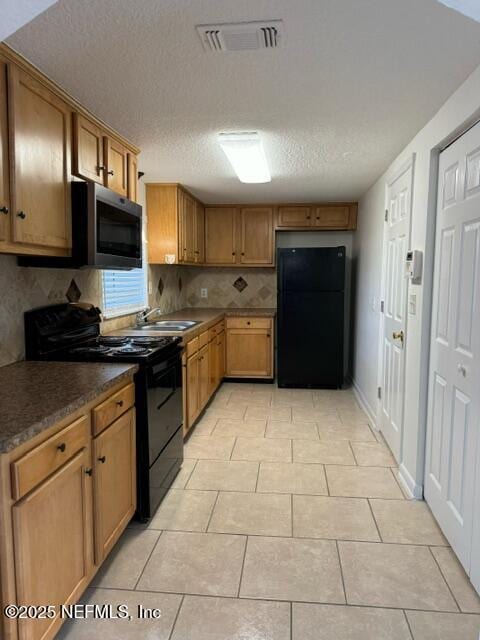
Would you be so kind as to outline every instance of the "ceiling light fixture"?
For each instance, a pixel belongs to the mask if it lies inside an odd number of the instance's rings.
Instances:
[[[241,133],[219,133],[219,141],[222,148],[238,177],[241,182],[246,183],[265,183],[271,181],[271,177],[263,147],[262,142],[257,132],[245,132]]]

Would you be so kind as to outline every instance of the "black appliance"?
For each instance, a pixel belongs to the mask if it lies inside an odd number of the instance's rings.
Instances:
[[[77,303],[64,303],[35,309],[24,313],[26,352],[26,359],[31,360],[83,361],[102,362],[132,362],[138,364],[140,370],[135,374],[136,412],[137,489],[137,518],[144,521],[151,517],[160,503],[165,492],[162,486],[167,475],[174,475],[180,469],[183,459],[183,421],[181,347],[179,337],[116,336],[100,336],[101,311],[91,304]]]
[[[287,248],[277,250],[278,277],[277,306],[277,374],[279,387],[332,388],[342,387],[343,381],[345,256],[346,251],[344,246],[328,248]]]
[[[123,269],[140,268],[142,264],[142,206],[94,182],[77,182],[71,183],[72,217],[72,256],[63,258],[41,257],[18,257],[18,263],[23,266],[70,268],[80,268],[84,267],[108,269]]]

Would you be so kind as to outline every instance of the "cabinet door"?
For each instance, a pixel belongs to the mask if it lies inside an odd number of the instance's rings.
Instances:
[[[182,262],[195,263],[195,221],[196,211],[195,202],[190,195],[180,190],[179,193],[179,211],[181,235],[180,234],[181,252]]]
[[[96,182],[103,185],[105,180],[104,149],[104,131],[88,119],[79,114],[74,114],[74,139],[73,170],[74,174],[82,178]]]
[[[236,254],[236,209],[223,207],[207,207],[205,210],[205,264],[233,264],[237,261]]]
[[[195,206],[196,206],[195,213],[195,228],[194,232],[195,238],[195,262],[202,264],[205,260],[205,207],[200,202],[196,201]]]
[[[308,227],[312,225],[313,219],[312,208],[308,206],[281,206],[278,208],[277,227],[281,228],[285,228]]]
[[[241,230],[241,251],[240,262],[243,264],[260,265],[273,265],[273,208],[269,207],[245,207],[240,210]]]
[[[219,384],[225,376],[225,333],[223,330],[217,337],[217,379],[218,377],[217,383]]]
[[[91,477],[86,473],[90,463],[90,449],[83,449],[69,462],[37,488],[13,506],[13,530],[15,554],[15,573],[18,605],[69,604],[75,602],[89,581],[92,573],[92,510]],[[53,638],[52,629],[60,627],[58,620],[22,620],[18,621],[20,640],[39,640],[47,634]]]
[[[191,427],[199,413],[199,358],[198,353],[187,359],[187,408],[188,426]]]
[[[128,192],[127,194],[129,199],[137,203],[138,193],[138,159],[136,155],[128,152],[127,157],[128,168],[127,169],[128,173],[127,177],[128,181]]]
[[[209,373],[210,375],[209,358],[209,349],[207,344],[200,351],[198,355],[199,359],[198,369],[199,377],[199,410],[201,411],[206,404],[210,396]]]
[[[93,446],[95,537],[95,564],[100,564],[118,539],[133,515],[136,507],[136,468],[135,445],[135,409],[130,409],[94,439]]]
[[[232,377],[271,377],[273,369],[272,362],[272,348],[271,331],[268,329],[232,329],[227,331],[226,354],[226,375]]]
[[[71,247],[70,180],[71,136],[71,111],[66,103],[13,64],[10,70],[11,118],[13,165],[13,237],[14,241],[26,244],[65,249]]]
[[[216,336],[212,339],[211,339],[208,345],[209,376],[209,395],[211,396],[214,392],[216,388],[217,384],[217,371],[218,367],[217,362]]]
[[[122,144],[111,138],[104,138],[104,155],[106,163],[106,185],[117,193],[121,195],[127,196],[128,153],[126,149]]]
[[[349,213],[350,209],[349,206],[320,206],[315,208],[315,216],[314,223],[315,227],[329,229],[348,228],[349,224]]]
[[[10,209],[9,177],[8,154],[8,132],[7,109],[7,68],[6,63],[0,60],[0,241],[9,239]]]

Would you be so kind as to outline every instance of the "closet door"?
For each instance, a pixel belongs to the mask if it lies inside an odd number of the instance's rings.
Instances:
[[[477,536],[472,536],[475,516],[478,520],[478,480],[475,476],[480,438],[480,334],[479,328],[480,308],[480,123],[466,133],[440,155],[432,318],[425,489],[425,497],[451,545],[467,572],[479,582],[479,526],[476,520]],[[475,503],[475,487],[477,483],[477,498]],[[472,540],[475,550],[472,554]]]

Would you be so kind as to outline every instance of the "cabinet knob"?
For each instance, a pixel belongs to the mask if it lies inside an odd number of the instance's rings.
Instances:
[[[235,252],[232,252],[232,256],[235,256],[236,255]]]
[[[243,252],[240,254],[243,256],[245,256],[245,253]]]
[[[98,458],[98,461],[102,463],[103,465],[106,461],[106,457],[104,456],[102,456]]]
[[[93,471],[92,468],[90,468],[85,470],[85,474],[89,476],[92,476]]]
[[[57,448],[58,450],[63,453],[66,449],[66,444],[64,443],[62,443],[57,446]]]
[[[247,321],[247,325],[250,325],[252,323],[249,321]]]
[[[110,170],[106,173],[111,176],[115,175],[114,174],[114,171],[112,170]]]
[[[6,216],[9,212],[9,210],[7,206],[4,206],[0,207],[0,212],[5,214]]]
[[[116,404],[118,407],[122,407],[124,403],[124,401],[122,400],[120,400],[116,402]]]
[[[306,218],[308,221],[311,217],[312,216],[307,216]]]
[[[17,217],[22,218],[20,219],[25,219],[26,217],[26,215],[24,211],[20,211],[17,213]]]
[[[267,334],[267,337],[271,337],[271,334]]]

